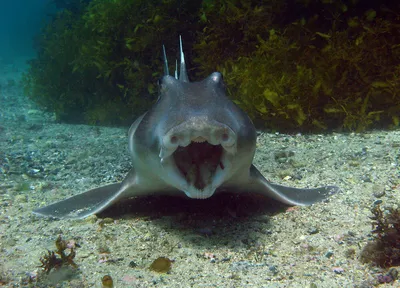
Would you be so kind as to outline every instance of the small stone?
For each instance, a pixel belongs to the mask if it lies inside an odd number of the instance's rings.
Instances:
[[[376,184],[375,185],[374,184],[372,188],[372,192],[374,196],[374,197],[379,198],[383,197],[385,194],[385,190],[384,186]]]
[[[312,234],[316,234],[319,233],[319,229],[315,227],[312,227],[308,229],[308,233],[312,235]]]
[[[332,257],[334,253],[331,251],[329,251],[325,253],[325,257],[327,258],[331,258]]]
[[[270,267],[269,265],[269,271],[272,272],[275,276],[278,272],[278,270],[276,266],[275,265],[271,265]]]
[[[372,183],[372,180],[370,176],[368,175],[363,175],[359,178],[364,182],[368,183]]]
[[[355,237],[357,235],[352,231],[348,231],[348,235],[352,237]]]
[[[303,241],[307,239],[308,238],[304,235],[301,235],[299,238],[300,241]]]
[[[332,270],[334,273],[339,274],[343,274],[344,273],[344,269],[340,267],[333,267]]]
[[[134,261],[130,261],[129,266],[129,267],[134,268],[138,267],[137,266],[137,263]]]

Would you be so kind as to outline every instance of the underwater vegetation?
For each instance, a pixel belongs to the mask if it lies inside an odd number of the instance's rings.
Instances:
[[[373,230],[374,240],[368,243],[361,252],[360,258],[362,262],[366,263],[371,262],[380,267],[387,268],[400,265],[400,210],[398,209],[389,208],[386,215],[379,205],[375,205],[371,211],[373,215],[371,218]]]
[[[66,9],[59,12],[43,30],[36,40],[38,56],[31,61],[29,71],[25,74],[24,81],[25,93],[39,105],[49,111],[54,112],[57,120],[69,122],[79,122],[109,124],[129,123],[146,110],[156,98],[157,91],[155,79],[159,78],[162,74],[161,48],[163,43],[168,47],[176,47],[177,36],[184,31],[197,31],[191,28],[196,1],[118,0],[93,0],[78,14]],[[187,40],[191,41],[190,33],[186,33]],[[171,55],[177,54],[174,50]]]
[[[55,242],[57,250],[53,251],[48,250],[44,256],[40,258],[41,265],[38,267],[42,268],[45,273],[49,274],[52,269],[58,269],[65,266],[70,266],[76,269],[79,266],[73,261],[76,255],[75,248],[80,247],[77,243],[72,244],[64,240],[59,236]],[[69,248],[70,252],[68,255],[65,251]]]
[[[57,120],[95,124],[127,124],[150,107],[157,96],[156,80],[162,75],[161,45],[165,44],[168,55],[178,55],[176,50],[178,35],[182,35],[191,78],[198,80],[214,71],[222,72],[231,98],[245,110],[260,128],[308,131],[331,129],[359,131],[374,127],[398,127],[400,123],[400,13],[398,5],[389,0],[376,3],[362,1],[286,0],[214,0],[179,1],[175,0],[93,0],[79,13],[73,13],[67,9],[60,12],[43,30],[38,39],[38,57],[31,62],[29,71],[25,75],[24,85],[27,95],[39,105],[55,113]],[[170,70],[175,70],[172,60]]]
[[[215,68],[221,72],[233,98],[256,122],[260,126],[276,129],[320,130],[330,128],[361,131],[379,123],[399,127],[400,103],[400,69],[400,13],[389,9],[376,11],[368,8],[361,9],[349,1],[331,1],[335,3],[321,3],[330,1],[304,1],[304,7],[314,5],[310,13],[303,17],[289,18],[292,22],[283,26],[273,18],[279,15],[265,17],[264,13],[270,14],[268,9],[275,11],[292,9],[299,11],[293,7],[275,4],[273,0],[271,6],[229,6],[236,1],[226,1],[213,11],[206,29],[195,48],[206,75]],[[207,46],[221,39],[225,39],[223,34],[231,22],[242,23],[243,29],[236,28],[234,33],[242,42],[227,43],[233,36],[228,34],[226,45],[237,49],[221,59],[215,56],[210,59],[207,53]],[[355,8],[359,8],[361,12],[355,12]],[[317,12],[326,11],[325,14]]]

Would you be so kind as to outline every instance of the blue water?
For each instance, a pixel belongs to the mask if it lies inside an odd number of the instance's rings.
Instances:
[[[11,61],[18,57],[28,57],[33,56],[35,52],[33,48],[33,37],[39,33],[43,23],[48,20],[50,15],[56,11],[56,8],[52,0],[2,0],[0,6],[0,58],[4,61]]]

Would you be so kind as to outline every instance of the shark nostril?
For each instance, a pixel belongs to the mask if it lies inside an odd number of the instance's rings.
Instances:
[[[178,141],[178,137],[176,136],[171,136],[170,139],[170,143],[172,144],[176,144]]]

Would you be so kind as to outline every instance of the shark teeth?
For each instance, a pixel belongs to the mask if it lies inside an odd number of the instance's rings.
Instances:
[[[201,136],[197,136],[199,137],[194,137],[196,138],[190,140],[193,142],[200,143],[206,142],[204,141],[207,141],[207,139]]]
[[[167,172],[170,184],[183,191],[189,198],[204,199],[210,197],[219,186],[223,184],[230,167],[229,155],[235,151],[235,145],[228,146],[216,145],[210,144],[203,136],[196,136],[190,144],[185,147],[180,146],[170,145],[169,149],[165,147],[161,148],[159,156],[160,156],[162,165]]]

